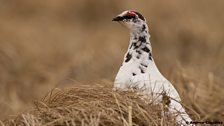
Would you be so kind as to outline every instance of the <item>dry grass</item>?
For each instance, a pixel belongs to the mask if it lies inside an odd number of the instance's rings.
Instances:
[[[87,85],[79,84],[79,86],[67,89],[54,89],[50,92],[44,97],[40,100],[34,102],[35,107],[33,109],[3,121],[3,125],[8,126],[16,125],[27,126],[48,126],[55,125],[78,126],[85,126],[89,125],[94,126],[145,126],[147,125],[154,126],[162,126],[177,125],[175,122],[175,115],[166,116],[161,112],[165,111],[164,105],[160,103],[154,103],[152,99],[148,95],[147,102],[142,98],[142,94],[135,91],[127,91],[123,92],[117,91],[116,92],[112,91],[112,83],[106,82],[106,83]],[[211,90],[206,93],[208,96],[203,97],[205,94],[204,90],[193,88],[197,91],[192,91],[190,86],[186,86],[183,83],[179,86],[185,86],[184,90],[180,90],[189,93],[189,95],[182,98],[188,100],[182,101],[188,113],[194,120],[199,121],[222,121],[223,117],[223,107],[220,105],[224,99],[223,98],[219,99],[221,101],[216,101],[210,97],[212,95],[224,95],[224,92],[216,87],[208,88]],[[206,106],[209,102],[209,108],[204,108],[201,106]],[[197,96],[197,100],[193,99]]]
[[[22,112],[25,118],[33,118],[38,116],[38,110],[29,111],[33,108],[32,102],[43,97],[51,88],[78,87],[70,90],[73,94],[82,97],[74,92],[80,86],[80,82],[92,85],[97,82],[106,81],[112,82],[127,48],[129,40],[127,30],[115,23],[111,22],[111,19],[120,12],[127,9],[134,9],[140,11],[147,19],[150,27],[151,41],[153,48],[153,55],[158,66],[162,73],[174,84],[181,96],[183,102],[187,107],[193,118],[199,120],[223,120],[224,108],[222,104],[224,93],[223,89],[224,73],[224,35],[223,37],[224,29],[223,1],[219,0],[196,1],[192,0],[184,1],[175,0],[169,1],[162,0],[154,1],[149,0],[137,1],[133,1],[125,0],[121,2],[117,0],[111,1],[100,0],[94,1],[80,0],[50,1],[52,0],[42,1],[35,0],[31,1],[22,0],[18,1],[2,0],[0,3],[0,113],[0,120],[9,119],[16,120],[15,116]],[[111,95],[109,88],[105,88],[105,97]],[[51,105],[46,101],[41,101],[40,103]],[[30,116],[25,113],[33,114],[34,111],[37,115]],[[133,112],[138,110],[133,106]],[[123,99],[119,102],[126,102]]]
[[[45,125],[43,126],[56,125],[66,125],[71,126],[80,125],[84,126],[88,125],[95,126],[123,126],[121,125],[129,126],[133,126],[138,125],[143,126],[148,125],[152,126],[153,125],[157,126],[162,125],[175,125],[174,115],[169,117],[162,116],[162,111],[164,111],[162,104],[153,104],[153,102],[145,102],[141,99],[141,95],[134,91],[118,92],[114,92],[110,89],[112,85],[108,86],[96,86],[80,86],[65,90],[60,90],[56,89],[49,93],[43,100],[35,102],[35,110],[21,114],[14,118],[4,121],[5,125],[17,125],[36,126]]]

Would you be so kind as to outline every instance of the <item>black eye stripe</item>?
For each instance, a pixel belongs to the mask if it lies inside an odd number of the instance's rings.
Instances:
[[[130,16],[127,15],[122,17],[124,19],[133,19],[137,17],[133,16]]]
[[[122,17],[119,17],[120,20],[129,19],[136,19],[137,17],[133,15],[134,16],[130,15],[126,15]],[[135,13],[141,20],[145,21],[145,19],[140,13],[133,11],[133,13]]]

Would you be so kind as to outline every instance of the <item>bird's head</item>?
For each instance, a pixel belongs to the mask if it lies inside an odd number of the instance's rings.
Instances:
[[[140,30],[144,27],[145,27],[144,25],[146,22],[145,18],[138,12],[134,11],[126,10],[128,11],[125,11],[120,14],[114,18],[113,19],[112,21],[116,21],[121,23],[125,25],[129,30],[133,31]]]

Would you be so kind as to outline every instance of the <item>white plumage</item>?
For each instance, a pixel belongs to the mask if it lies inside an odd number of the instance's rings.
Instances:
[[[148,27],[145,19],[140,13],[133,11],[125,11],[113,19],[113,21],[118,21],[124,24],[130,31],[130,42],[127,53],[125,55],[124,60],[115,79],[114,86],[114,90],[126,90],[132,88],[142,89],[143,92],[152,94],[152,96],[156,98],[158,97],[158,101],[162,101],[164,97],[160,94],[164,94],[169,97],[168,107],[169,113],[179,113],[175,120],[182,125],[187,125],[186,121],[188,122],[192,121],[191,119],[185,111],[185,110],[180,103],[181,101],[180,97],[178,93],[171,83],[160,73],[153,59],[152,54],[152,50],[151,45],[149,39],[150,36],[148,32]]]

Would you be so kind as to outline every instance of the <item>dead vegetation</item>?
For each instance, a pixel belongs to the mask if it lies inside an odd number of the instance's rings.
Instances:
[[[138,126],[143,126],[148,125],[152,126],[167,125],[175,125],[174,115],[169,117],[163,116],[162,111],[164,111],[164,108],[162,104],[156,104],[152,102],[146,102],[141,99],[141,94],[134,91],[117,92],[111,91],[111,86],[103,86],[101,85],[89,86],[85,85],[64,90],[55,89],[51,92],[45,97],[41,100],[35,102],[35,109],[31,111],[21,114],[14,118],[3,121],[6,126],[16,125],[27,126],[38,126],[42,125],[47,126],[55,125],[78,126],[85,126],[89,125],[94,126]]]
[[[72,88],[65,89],[61,89],[55,88],[44,97],[40,100],[34,102],[34,108],[22,113],[7,119],[0,123],[4,126],[12,126],[16,125],[25,126],[56,126],[60,125],[71,126],[118,126],[144,126],[148,125],[153,126],[162,126],[177,125],[175,122],[175,115],[165,116],[163,112],[166,111],[165,106],[161,103],[155,103],[153,99],[149,100],[150,96],[147,97],[147,102],[143,99],[142,94],[132,90],[123,92],[117,91],[112,91],[112,83],[106,82],[107,83],[89,85],[77,84],[79,85]],[[182,103],[186,109],[189,115],[196,121],[222,121],[223,117],[223,107],[220,105],[224,99],[217,96],[224,95],[224,92],[216,87],[212,87],[209,92],[201,88],[193,88],[197,91],[193,91],[190,89],[190,84],[186,87],[184,83],[180,83],[180,86],[185,86],[186,88],[182,88],[181,92],[189,92],[184,96],[182,97],[183,99]],[[210,99],[211,95],[219,97],[216,99]],[[184,80],[187,77],[179,77]]]

